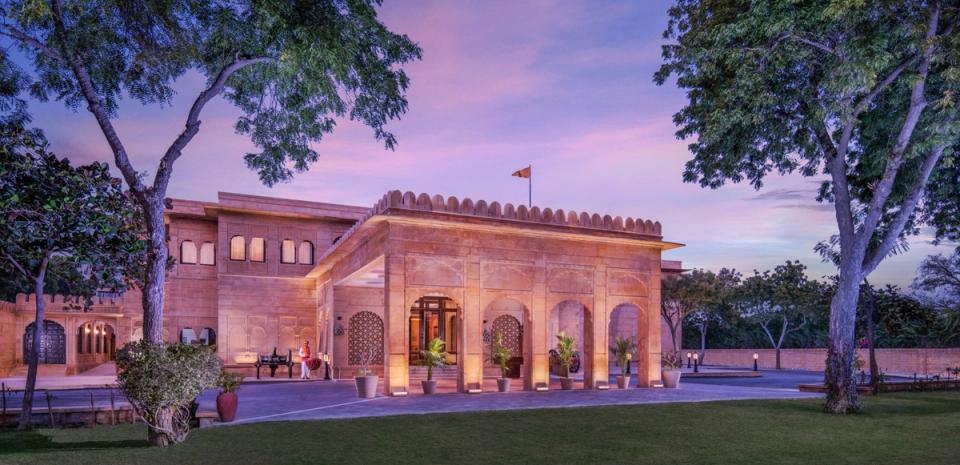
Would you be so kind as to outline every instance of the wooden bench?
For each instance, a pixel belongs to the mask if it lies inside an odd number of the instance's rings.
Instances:
[[[197,411],[196,416],[199,422],[199,427],[202,428],[210,426],[219,419],[219,415],[217,411],[205,410],[207,411]]]

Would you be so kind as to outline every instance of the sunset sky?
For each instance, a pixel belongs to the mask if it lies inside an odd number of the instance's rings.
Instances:
[[[238,113],[221,99],[210,105],[202,118],[202,130],[176,165],[169,196],[214,201],[218,191],[234,192],[369,206],[390,188],[520,204],[527,201],[527,183],[509,173],[533,163],[533,202],[538,206],[657,219],[663,223],[664,239],[688,244],[683,248],[667,252],[664,258],[683,260],[686,267],[733,267],[745,272],[768,269],[788,259],[800,259],[816,278],[834,272],[811,248],[836,230],[832,207],[814,202],[818,181],[797,175],[770,179],[759,192],[746,185],[730,185],[714,191],[681,181],[682,166],[690,156],[684,141],[676,140],[671,116],[685,104],[684,93],[671,84],[657,87],[651,78],[658,65],[668,2],[596,2],[386,1],[381,16],[392,30],[409,35],[423,47],[423,60],[406,67],[411,80],[408,114],[388,126],[400,140],[396,152],[386,151],[368,128],[345,121],[317,147],[321,161],[291,182],[267,188],[244,165],[242,157],[253,145],[232,130]],[[189,74],[177,84],[178,95],[171,108],[142,107],[133,100],[122,105],[116,123],[138,170],[152,172],[163,150],[180,130],[187,109],[203,84],[200,74]],[[45,130],[55,152],[80,162],[114,160],[92,117],[84,110],[74,113],[57,102],[33,103],[34,124]],[[932,247],[929,236],[916,237],[910,253],[887,260],[871,277],[875,283],[909,284],[921,259],[930,253],[949,252],[953,246]]]

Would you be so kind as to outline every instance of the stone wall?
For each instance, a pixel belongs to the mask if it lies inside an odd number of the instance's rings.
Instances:
[[[279,354],[286,354],[288,348],[292,350],[295,362],[300,360],[295,356],[300,343],[305,339],[310,340],[312,347],[316,347],[316,282],[312,279],[275,278],[221,275],[218,284],[218,324],[219,328],[218,343],[219,354],[228,365],[241,364],[251,364],[256,361],[257,354],[269,354],[275,346]]]
[[[948,348],[946,349],[876,349],[877,359],[881,370],[890,373],[910,374],[914,373],[943,374],[946,368],[960,366],[960,348]],[[775,368],[775,349],[707,349],[705,356],[705,362],[710,365],[752,367],[754,352],[759,354],[759,367],[764,368]],[[794,369],[824,371],[826,356],[826,349],[782,349],[781,354],[781,365],[783,369]],[[866,363],[869,355],[867,349],[858,349],[858,354]],[[685,353],[696,349],[685,349]]]
[[[16,325],[15,304],[10,302],[0,301],[0,376],[7,376],[17,365],[16,348],[20,340],[18,336]]]

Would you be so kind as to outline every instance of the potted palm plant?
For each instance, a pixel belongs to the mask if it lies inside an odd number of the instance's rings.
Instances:
[[[232,422],[236,416],[238,405],[238,398],[237,391],[242,381],[242,375],[222,370],[217,382],[220,391],[216,399],[217,411],[221,422]]]
[[[563,375],[561,379],[561,389],[568,390],[572,389],[572,384],[573,380],[569,377],[574,355],[574,338],[561,331],[556,335],[557,339],[557,344],[555,350],[557,359],[562,369]]]
[[[629,387],[630,380],[629,371],[629,364],[637,345],[632,338],[626,338],[618,336],[615,340],[615,345],[611,347],[611,351],[616,357],[618,366],[620,370],[620,374],[617,378],[617,384],[619,389],[625,389]]]
[[[683,362],[682,357],[678,351],[674,350],[663,352],[661,359],[661,375],[663,384],[665,388],[678,388],[680,382],[681,370]]]
[[[356,370],[355,379],[358,397],[363,398],[375,398],[378,386],[378,376],[375,371],[368,367],[373,356],[373,350],[368,350],[360,354],[360,358],[361,366]]]
[[[447,353],[443,350],[445,344],[443,340],[439,338],[433,338],[427,345],[427,349],[421,351],[422,364],[427,365],[427,380],[421,381],[424,394],[434,394],[437,382],[432,379],[433,371],[433,367],[443,367],[446,363]]]
[[[504,344],[502,331],[497,331],[495,338],[491,343],[490,352],[490,361],[499,366],[501,373],[501,377],[497,379],[497,383],[499,392],[509,392],[511,385],[511,380],[508,378],[509,368],[507,364],[511,357],[512,353],[512,349]]]

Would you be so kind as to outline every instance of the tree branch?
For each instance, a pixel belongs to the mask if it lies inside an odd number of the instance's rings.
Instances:
[[[837,56],[843,58],[841,54],[837,52],[834,48],[822,43],[804,38],[790,33],[788,33],[781,37],[785,38],[792,39],[799,42],[813,47],[820,50]]]
[[[52,0],[53,14],[56,33],[60,36],[60,40],[64,43],[63,50],[67,62],[78,81],[82,93],[88,104],[88,109],[95,117],[114,154],[117,167],[121,172],[128,185],[135,195],[141,196],[145,194],[146,189],[129,160],[126,150],[122,143],[96,90],[86,66],[76,53],[71,53],[68,46],[67,33],[63,22],[61,0]]]
[[[15,259],[11,256],[8,252],[4,251],[4,255],[7,260],[22,274],[28,279],[33,280],[36,278],[31,274]]]
[[[883,240],[878,247],[865,256],[862,271],[862,279],[875,269],[886,255],[890,252],[897,241],[902,230],[913,214],[925,190],[927,181],[933,170],[946,148],[946,144],[942,144],[935,147],[924,161],[917,180],[912,187],[908,196],[897,215],[890,225]]]
[[[898,134],[890,159],[886,165],[882,178],[875,190],[862,225],[857,242],[858,250],[864,250],[872,238],[881,217],[897,176],[913,133],[927,104],[924,94],[926,81],[932,56],[935,49],[935,40],[939,20],[940,6],[938,2],[931,12],[928,21],[925,39],[929,43],[923,53],[918,70],[920,78],[914,83],[911,93],[910,105],[905,119]]]
[[[275,62],[276,58],[268,57],[257,57],[251,58],[239,59],[223,67],[208,88],[201,92],[195,100],[188,114],[185,124],[185,128],[168,148],[160,162],[153,186],[156,192],[165,192],[172,172],[173,163],[181,156],[182,151],[198,132],[201,122],[199,118],[204,106],[224,89],[227,79],[233,74],[243,68],[255,64],[267,62]]]
[[[6,36],[37,49],[46,56],[51,59],[62,63],[64,60],[55,50],[34,37],[29,35],[13,26],[5,23],[0,24],[0,35]]]

